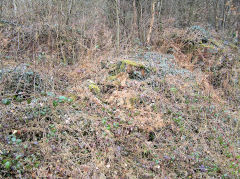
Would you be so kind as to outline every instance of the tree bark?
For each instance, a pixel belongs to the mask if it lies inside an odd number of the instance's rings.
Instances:
[[[161,22],[162,24],[161,20],[161,16],[163,3],[163,0],[160,0],[160,2],[158,2],[158,17],[159,27],[159,31],[162,31],[162,27]]]
[[[72,13],[73,5],[73,0],[71,0],[68,11],[68,13],[66,21],[66,25],[69,25],[69,20]]]
[[[116,10],[116,26],[117,30],[116,35],[116,42],[117,50],[117,54],[119,54],[120,44],[120,26],[119,11],[119,0],[115,0]]]
[[[214,25],[217,32],[218,30],[218,6],[219,0],[215,0],[214,3]]]
[[[151,37],[154,23],[155,17],[155,12],[156,14],[155,9],[156,0],[153,0],[152,3],[152,15],[150,23],[149,31],[147,37],[147,44],[151,43],[150,42]]]
[[[0,2],[0,20],[1,20],[3,12],[3,0]]]
[[[133,34],[134,38],[138,37],[138,27],[137,22],[138,16],[136,4],[136,0],[133,0]]]
[[[13,5],[13,7],[15,18],[17,15],[17,9],[16,0],[14,0],[12,1]]]

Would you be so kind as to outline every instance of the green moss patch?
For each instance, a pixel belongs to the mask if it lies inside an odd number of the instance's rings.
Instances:
[[[101,91],[97,84],[96,84],[92,81],[89,80],[88,83],[89,83],[88,87],[92,93],[93,92],[95,94],[100,94]]]

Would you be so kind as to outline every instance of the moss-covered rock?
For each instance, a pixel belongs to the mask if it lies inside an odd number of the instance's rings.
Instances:
[[[117,79],[117,76],[115,75],[109,75],[106,80],[111,82]]]
[[[36,72],[29,68],[29,65],[26,64],[22,64],[15,68],[8,68],[1,70],[0,71],[0,80],[2,80],[3,88],[4,88],[3,91],[8,93],[10,92],[16,94],[28,94],[28,95],[34,92],[42,92],[40,91],[44,90],[44,83],[42,78],[40,74]]]
[[[228,48],[232,50],[238,50],[239,48],[238,46],[231,42],[227,41],[212,39],[210,39],[208,45],[209,46],[213,46],[214,48],[221,49],[225,49],[226,53],[228,49]]]
[[[112,66],[112,68],[109,73],[110,73],[110,75],[114,76],[122,72],[124,72],[128,73],[130,79],[136,79],[140,80],[145,79],[150,75],[151,69],[146,66],[142,63],[137,61],[129,60],[121,60],[116,64]]]
[[[122,87],[126,86],[127,82],[127,81],[129,78],[129,77],[128,73],[124,72],[120,72],[119,74],[115,75],[109,75],[106,79],[106,83],[108,86],[117,87]]]
[[[209,43],[217,47],[223,47],[224,44],[223,41],[214,39],[211,39],[210,38]]]
[[[94,81],[88,80],[88,87],[92,93],[93,93],[97,95],[99,95],[101,91],[98,85],[93,82]]]
[[[121,63],[122,61],[122,65],[128,65],[141,68],[144,68],[144,65],[138,62],[130,60],[122,60]]]
[[[208,42],[209,39],[211,35],[210,34],[206,29],[200,26],[196,25],[197,26],[192,26],[188,29],[187,34],[189,39],[195,43],[204,43]]]

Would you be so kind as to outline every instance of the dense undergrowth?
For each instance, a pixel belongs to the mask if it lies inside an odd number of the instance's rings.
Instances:
[[[68,178],[160,178],[164,177],[171,178],[238,178],[240,174],[240,130],[240,71],[239,46],[231,42],[214,35],[205,38],[193,35],[186,30],[172,29],[171,33],[166,29],[159,42],[150,49],[140,45],[129,50],[126,54],[116,58],[113,53],[104,48],[100,49],[95,47],[89,51],[87,42],[79,42],[77,31],[69,29],[64,32],[58,32],[53,29],[39,30],[37,38],[34,30],[18,32],[14,27],[9,26],[1,30],[1,66],[0,77],[1,81],[0,130],[0,175],[4,178],[37,178],[41,177]],[[85,56],[80,62],[76,61],[77,56]]]

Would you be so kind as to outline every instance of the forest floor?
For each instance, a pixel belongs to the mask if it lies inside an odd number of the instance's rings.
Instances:
[[[160,47],[151,49],[139,48],[119,57],[114,57],[113,53],[96,54],[73,65],[55,65],[48,54],[40,52],[36,61],[27,60],[25,56],[20,60],[13,59],[6,49],[10,48],[7,42],[6,36],[1,36],[1,49],[6,52],[0,58],[2,67],[0,73],[1,86],[0,123],[0,175],[4,178],[94,178],[98,179],[113,178],[133,179],[138,178],[238,178],[240,174],[240,60],[240,51],[239,46],[225,40],[214,37],[206,43],[191,44],[182,36],[173,37],[167,36]]]

